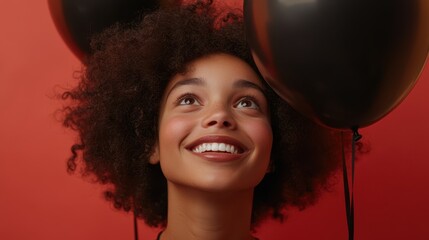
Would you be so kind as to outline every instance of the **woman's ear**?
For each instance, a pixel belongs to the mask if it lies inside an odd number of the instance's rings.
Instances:
[[[149,163],[154,164],[154,165],[159,163],[160,161],[159,150],[158,143],[156,143],[153,147],[152,153],[149,159]]]

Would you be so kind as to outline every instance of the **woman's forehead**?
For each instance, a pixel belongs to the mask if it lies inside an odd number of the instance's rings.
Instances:
[[[188,64],[185,73],[175,75],[169,82],[167,89],[169,92],[174,86],[188,85],[205,86],[210,85],[211,81],[223,81],[224,83],[231,84],[232,87],[254,87],[264,92],[265,87],[262,82],[259,76],[247,62],[235,56],[221,53],[219,54],[214,54],[203,57],[193,61]]]

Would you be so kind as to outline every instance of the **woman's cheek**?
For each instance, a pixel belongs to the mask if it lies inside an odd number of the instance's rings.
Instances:
[[[196,123],[190,118],[186,116],[180,115],[173,116],[169,115],[163,118],[160,123],[159,142],[159,148],[161,168],[164,175],[168,181],[175,182],[180,182],[184,183],[183,177],[183,173],[187,171],[186,165],[183,160],[183,141],[189,134]]]
[[[269,121],[265,119],[261,119],[260,121],[250,122],[248,123],[247,127],[252,138],[260,151],[260,155],[265,159],[269,160],[270,156],[273,138],[272,130]]]
[[[168,144],[169,147],[177,146],[180,142],[187,134],[187,132],[192,125],[196,124],[192,123],[192,119],[188,117],[182,116],[171,116],[167,118],[166,118],[161,121],[160,128],[160,144],[164,143]],[[174,144],[173,146],[170,144]]]

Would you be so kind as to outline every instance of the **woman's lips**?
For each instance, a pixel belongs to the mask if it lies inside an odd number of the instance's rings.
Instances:
[[[217,162],[229,162],[241,159],[243,158],[243,154],[234,154],[218,152],[209,152],[199,153],[191,152],[194,154],[200,157],[210,161]]]

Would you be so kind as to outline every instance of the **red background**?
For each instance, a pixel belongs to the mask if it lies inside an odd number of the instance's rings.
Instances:
[[[69,154],[69,147],[75,137],[68,131],[64,130],[55,118],[55,112],[61,104],[52,98],[61,88],[75,84],[72,75],[73,71],[80,69],[80,63],[67,48],[57,32],[51,19],[46,1],[25,0],[21,1],[3,1],[0,11],[0,225],[0,239],[82,239],[132,239],[132,215],[115,210],[101,198],[102,187],[83,180],[77,175],[71,176],[66,173],[65,161]],[[429,71],[427,66],[419,81],[411,93],[398,108],[381,121],[361,131],[373,150],[357,164],[355,192],[356,212],[356,238],[370,240],[388,239],[393,240],[411,239],[418,240],[428,239],[429,189],[429,163],[427,155],[429,146],[429,115],[428,111]],[[257,234],[262,240],[298,239],[347,239],[347,232],[343,199],[342,184],[338,184],[330,193],[325,194],[317,205],[302,212],[293,212],[284,224],[268,222],[260,227]],[[140,239],[154,239],[157,231],[146,227],[140,222]]]

